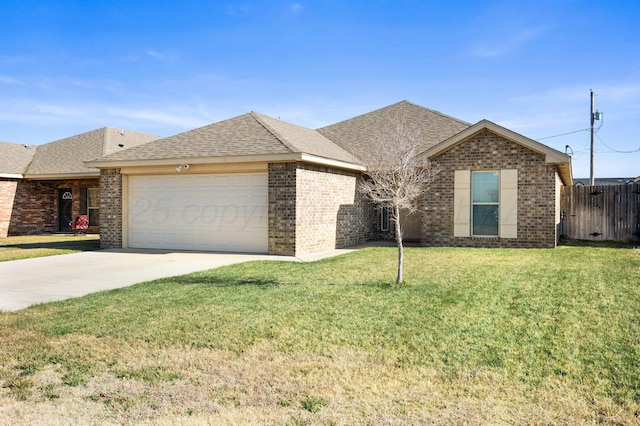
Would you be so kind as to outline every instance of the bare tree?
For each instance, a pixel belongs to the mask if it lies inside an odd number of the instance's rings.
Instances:
[[[367,167],[367,178],[360,182],[359,187],[363,194],[381,209],[388,208],[390,219],[395,225],[395,234],[398,250],[398,266],[396,283],[401,283],[403,279],[403,231],[400,216],[402,210],[410,214],[419,210],[419,203],[421,196],[425,194],[429,185],[440,171],[418,156],[423,141],[420,128],[407,121],[405,117],[399,116],[389,122],[385,127],[373,133],[371,150],[364,159]]]

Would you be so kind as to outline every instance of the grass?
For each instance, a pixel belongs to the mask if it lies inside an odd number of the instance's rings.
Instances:
[[[36,423],[42,419],[100,423],[207,424],[555,424],[638,424],[640,420],[640,250],[622,245],[589,247],[573,244],[550,250],[406,248],[405,285],[394,286],[395,249],[373,248],[314,263],[252,262],[148,283],[0,315],[0,408],[12,424]]]
[[[42,234],[40,235],[0,237],[0,261],[7,261],[40,257],[72,253],[82,251],[96,250],[100,248],[99,235],[78,235],[80,236],[66,235]]]

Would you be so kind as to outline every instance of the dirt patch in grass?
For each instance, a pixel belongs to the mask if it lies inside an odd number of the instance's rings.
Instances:
[[[590,399],[562,381],[549,380],[534,388],[495,372],[472,370],[451,374],[427,367],[401,367],[371,362],[370,354],[354,351],[342,351],[331,356],[320,356],[308,353],[285,354],[276,350],[267,342],[260,343],[241,353],[208,349],[135,344],[120,339],[73,336],[50,342],[55,346],[85,346],[106,362],[114,351],[119,357],[96,366],[82,386],[64,385],[65,369],[53,363],[31,376],[31,391],[26,398],[17,398],[6,386],[0,390],[0,406],[5,424],[86,423],[89,418],[93,424],[193,424],[201,423],[244,424],[568,424],[634,422],[634,413],[630,410],[624,411],[610,401]],[[123,376],[122,371],[162,371],[152,380],[136,374]]]

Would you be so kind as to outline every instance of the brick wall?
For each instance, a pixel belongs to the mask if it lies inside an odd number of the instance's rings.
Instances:
[[[122,200],[123,194],[122,177],[119,169],[102,169],[100,177],[100,216],[101,234],[100,238],[101,244],[101,248],[122,248],[123,221],[122,210]]]
[[[343,247],[375,240],[380,238],[380,212],[360,191],[356,189],[354,204],[349,204],[341,205],[338,211],[337,235],[336,246]],[[363,179],[363,175],[357,175],[357,181]]]
[[[13,210],[14,200],[17,185],[17,181],[14,179],[4,179],[0,178],[0,237],[5,237],[8,235],[9,227]]]
[[[2,181],[0,186],[2,205],[2,213],[0,213],[0,223],[4,223],[8,220],[7,235],[24,235],[47,232],[58,232],[58,188],[70,188],[72,192],[72,218],[80,214],[80,187],[98,187],[98,179],[76,179],[78,180],[31,181],[27,180],[7,181]],[[15,188],[12,204],[5,205],[5,196],[10,196],[11,187]],[[9,216],[6,215],[10,208]],[[3,230],[0,224],[0,232]]]
[[[437,179],[433,182],[422,207],[426,211],[424,216],[422,245],[430,246],[506,247],[556,247],[555,205],[556,201],[556,168],[545,164],[545,157],[520,145],[507,140],[485,129],[470,139],[431,159],[434,165],[439,165],[443,168]],[[465,238],[453,237],[454,187],[454,170],[499,170],[502,169],[518,169],[518,239],[498,238]]]
[[[357,173],[301,163],[274,163],[269,165],[269,253],[280,255],[299,255],[330,250],[371,240],[375,235],[377,223],[374,208],[356,191]]]
[[[296,163],[270,163],[268,166],[268,246],[269,254],[278,255],[287,255],[291,256],[296,254],[296,167]]]
[[[358,173],[305,164],[299,164],[297,169],[296,230],[296,251],[298,255],[302,254],[326,251],[371,240],[375,232],[374,209],[359,193],[356,187],[359,177]]]

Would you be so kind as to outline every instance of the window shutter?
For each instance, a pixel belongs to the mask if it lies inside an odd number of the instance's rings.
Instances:
[[[500,183],[500,210],[499,214],[500,220],[500,238],[517,238],[517,203],[518,181],[518,169],[508,169],[506,170],[501,170]]]
[[[454,237],[470,237],[471,196],[471,172],[468,170],[460,170],[455,171],[454,186]]]

